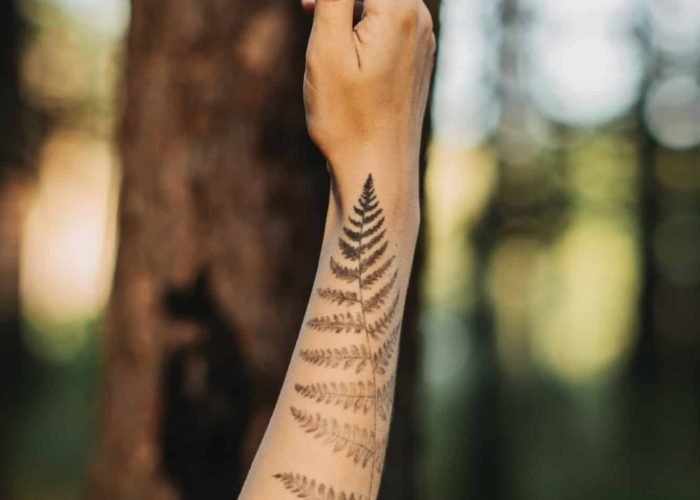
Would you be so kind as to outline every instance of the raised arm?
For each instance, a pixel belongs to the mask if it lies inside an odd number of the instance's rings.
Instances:
[[[377,498],[390,426],[402,315],[420,217],[418,194],[418,161],[421,132],[435,50],[431,16],[421,0],[367,0],[361,22],[353,24],[354,0],[315,0],[314,24],[307,53],[305,100],[310,135],[328,159],[331,185],[325,233],[314,290],[276,407],[239,499],[248,500],[307,498],[313,500],[373,500]]]

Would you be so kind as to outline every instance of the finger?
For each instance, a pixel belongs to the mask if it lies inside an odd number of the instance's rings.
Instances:
[[[328,36],[341,36],[351,34],[353,27],[353,17],[355,0],[316,0],[313,2],[314,22],[314,29]]]
[[[355,24],[361,20],[363,16],[364,6],[364,0],[354,0],[354,5],[353,22]],[[309,14],[313,15],[315,6],[315,0],[302,0],[301,3],[304,10]]]
[[[365,0],[365,11],[373,13],[378,13],[384,11],[389,11],[396,8],[397,4],[401,4],[405,2],[405,0]]]
[[[390,19],[397,20],[416,19],[422,8],[427,8],[422,0],[365,0],[364,5],[364,10],[367,15],[376,15]]]

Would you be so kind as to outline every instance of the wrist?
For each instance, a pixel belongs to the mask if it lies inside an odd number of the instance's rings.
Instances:
[[[340,170],[347,169],[351,170],[356,165],[367,165],[382,168],[381,164],[417,170],[420,148],[420,136],[391,126],[377,126],[373,131],[367,131],[363,134],[352,134],[344,136],[342,140],[333,141],[326,144],[322,151],[331,165],[336,167]]]
[[[350,217],[356,217],[355,206],[357,193],[361,193],[370,175],[377,197],[381,202],[383,214],[390,226],[395,228],[399,232],[415,238],[419,227],[421,218],[420,209],[418,167],[417,160],[411,164],[401,163],[396,160],[374,158],[370,161],[351,163],[349,168],[339,168],[334,165],[330,165],[331,179],[330,207],[340,226]]]

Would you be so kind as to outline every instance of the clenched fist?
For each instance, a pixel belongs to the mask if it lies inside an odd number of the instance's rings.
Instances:
[[[303,6],[314,14],[314,23],[308,47],[304,91],[307,122],[310,136],[328,159],[335,179],[340,183],[354,165],[369,158],[375,161],[386,159],[397,165],[417,166],[421,132],[432,73],[436,46],[431,15],[422,0],[368,0],[361,2],[349,0],[303,0]]]

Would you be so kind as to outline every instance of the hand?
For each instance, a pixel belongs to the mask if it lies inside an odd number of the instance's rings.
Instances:
[[[422,127],[434,60],[436,45],[431,15],[422,0],[368,0],[361,2],[349,0],[302,0],[304,7],[314,13],[314,23],[308,47],[304,91],[308,129],[311,137],[329,161],[335,178],[345,176],[346,171],[363,158],[385,159],[390,158],[405,165],[417,166]]]

